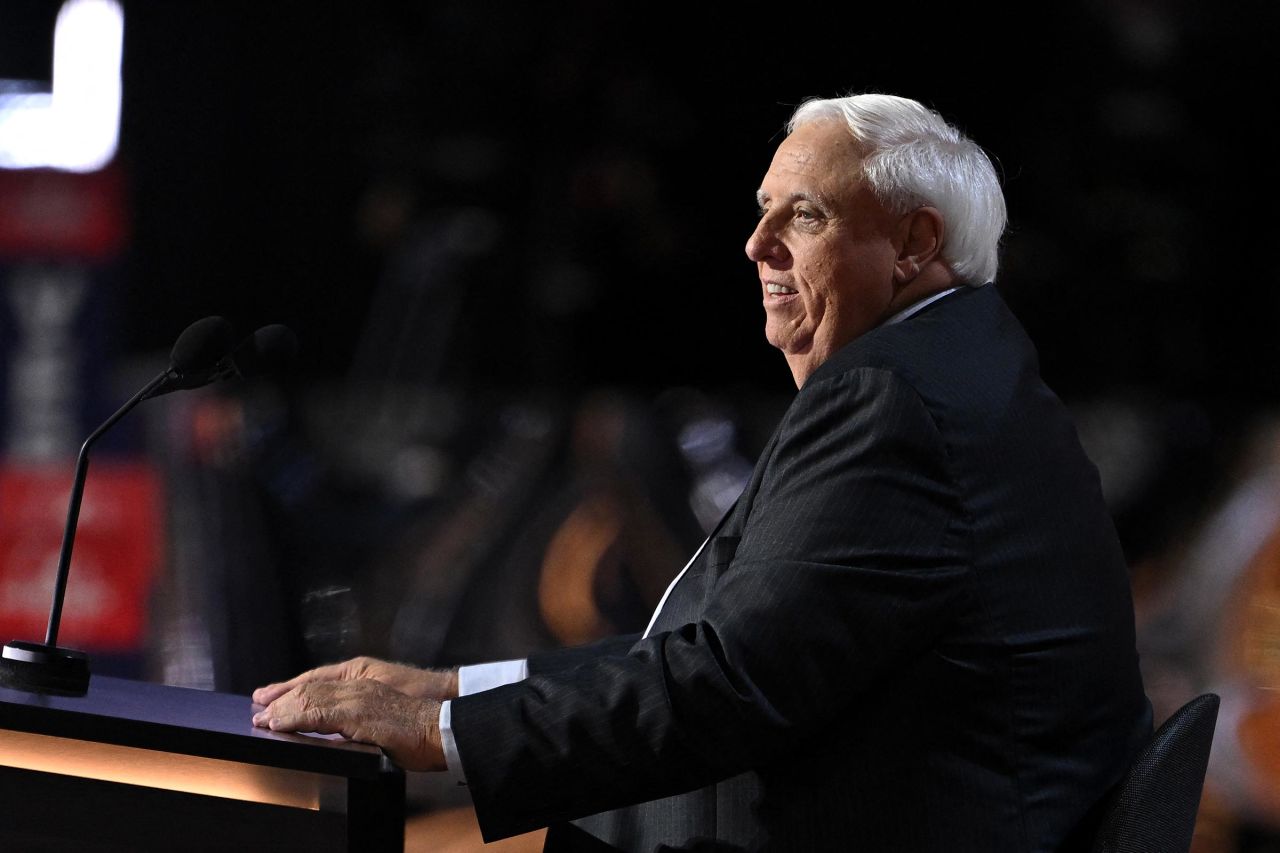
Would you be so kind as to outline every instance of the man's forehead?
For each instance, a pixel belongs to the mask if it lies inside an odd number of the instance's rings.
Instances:
[[[856,143],[843,126],[832,122],[820,122],[800,126],[778,146],[758,194],[769,195],[768,188],[770,184],[790,184],[798,179],[803,184],[821,184],[834,179],[842,185],[846,178],[857,173],[858,156]]]
[[[827,147],[813,142],[811,134],[803,133],[803,128],[783,140],[776,151],[769,169],[770,174],[789,175],[808,175],[824,168],[834,152],[826,151]]]

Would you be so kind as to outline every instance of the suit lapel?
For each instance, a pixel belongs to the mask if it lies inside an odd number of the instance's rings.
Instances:
[[[781,420],[761,454],[750,479],[740,496],[719,521],[695,556],[673,583],[658,606],[658,611],[644,635],[673,629],[687,623],[701,611],[702,603],[710,583],[720,574],[733,558],[753,502],[772,457],[781,431]]]
[[[740,537],[745,528],[754,500],[760,488],[764,475],[771,463],[782,429],[782,425],[786,420],[786,412],[782,418],[760,455],[748,483],[735,503],[717,527],[711,536],[722,535]]]

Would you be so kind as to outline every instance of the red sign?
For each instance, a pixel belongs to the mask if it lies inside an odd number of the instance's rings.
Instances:
[[[86,651],[131,652],[141,650],[146,636],[148,600],[161,553],[162,519],[159,476],[149,464],[141,462],[95,461],[90,467],[80,512],[57,644]],[[28,465],[0,463],[0,642],[15,639],[44,642],[75,465]]]
[[[126,241],[125,200],[125,181],[119,166],[109,166],[101,171],[85,174],[62,172],[50,169],[0,170],[0,256],[18,257],[45,256],[99,260],[115,257]]]

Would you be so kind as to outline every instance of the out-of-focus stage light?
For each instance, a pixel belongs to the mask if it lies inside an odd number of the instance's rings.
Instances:
[[[67,0],[59,10],[55,25],[51,92],[0,91],[0,169],[50,168],[74,172],[93,172],[109,164],[117,149],[121,100],[121,69],[124,15],[118,0]]]

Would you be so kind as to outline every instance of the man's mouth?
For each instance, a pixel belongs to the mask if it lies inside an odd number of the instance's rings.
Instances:
[[[797,293],[795,289],[784,285],[773,283],[766,283],[766,292],[771,295],[793,295]]]

